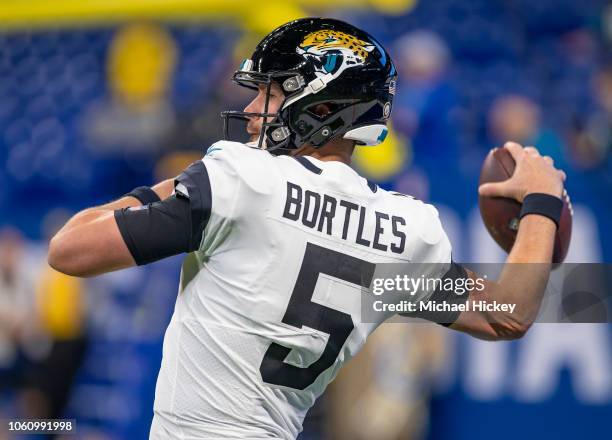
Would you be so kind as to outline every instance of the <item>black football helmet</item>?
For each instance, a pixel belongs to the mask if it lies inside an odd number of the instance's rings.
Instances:
[[[253,116],[265,118],[257,146],[276,154],[285,154],[305,144],[319,147],[340,136],[352,140],[361,145],[376,145],[383,141],[387,134],[386,122],[390,115],[397,77],[395,66],[385,49],[369,34],[349,24],[336,19],[320,18],[303,18],[284,24],[267,35],[257,46],[251,58],[243,61],[239,69],[233,75],[233,81],[242,86],[257,90],[261,84],[268,88],[263,113],[251,113],[240,111],[227,111],[222,113],[225,139],[229,139],[229,123],[232,118],[246,119]],[[268,112],[271,85],[274,81],[284,90],[285,100],[276,114]],[[313,111],[319,104],[325,104],[329,112],[324,115]]]

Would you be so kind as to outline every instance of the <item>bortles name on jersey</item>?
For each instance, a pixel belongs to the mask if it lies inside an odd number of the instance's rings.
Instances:
[[[347,200],[337,198],[327,194],[321,194],[307,189],[305,190],[297,184],[288,181],[286,199],[283,217],[290,220],[299,221],[305,226],[330,235],[336,230],[335,225],[341,222],[341,234],[336,234],[344,240],[350,240],[359,245],[383,251],[389,250],[397,254],[403,254],[406,240],[405,228],[407,224],[403,217],[383,212],[367,210],[368,208]],[[367,216],[373,216],[375,225],[373,236],[364,236],[364,227]],[[356,229],[350,227],[352,221],[357,223],[356,235],[349,237],[348,231]]]

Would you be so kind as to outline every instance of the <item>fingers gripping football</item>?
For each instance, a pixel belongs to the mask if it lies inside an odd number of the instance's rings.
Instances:
[[[563,193],[563,183],[566,177],[564,172],[555,168],[552,158],[540,155],[537,149],[531,146],[524,148],[515,142],[508,142],[503,146],[511,155],[517,165],[510,179],[499,182],[485,183],[478,188],[480,196],[511,198],[521,203],[526,196],[531,193],[540,193],[549,194],[560,198]]]

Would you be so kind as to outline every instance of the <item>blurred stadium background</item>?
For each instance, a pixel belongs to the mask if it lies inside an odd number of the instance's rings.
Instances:
[[[435,203],[439,209],[459,262],[499,262],[505,257],[484,231],[476,206],[478,169],[489,148],[509,139],[537,146],[565,170],[575,208],[574,235],[568,262],[612,262],[612,7],[600,0],[387,0],[291,1],[195,0],[155,1],[2,0],[0,8],[0,419],[23,417],[66,417],[78,419],[78,439],[142,439],[147,437],[163,335],[175,302],[180,258],[87,280],[72,279],[54,272],[45,263],[47,241],[61,223],[76,210],[113,199],[137,186],[173,176],[221,136],[220,110],[241,108],[248,97],[228,80],[232,71],[259,39],[277,25],[299,16],[324,15],[348,20],[377,36],[391,51],[400,73],[391,135],[380,148],[359,150],[354,166],[383,185]],[[612,336],[609,325],[537,325],[520,342],[487,344],[429,325],[384,325],[359,357],[347,367],[308,417],[302,439],[453,439],[612,438]]]

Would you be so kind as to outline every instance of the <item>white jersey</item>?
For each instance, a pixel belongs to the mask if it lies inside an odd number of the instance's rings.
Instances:
[[[199,191],[198,198],[210,200],[210,212],[199,250],[187,256],[182,270],[181,285],[174,314],[165,335],[162,364],[157,383],[151,439],[296,439],[308,410],[345,363],[357,353],[380,322],[364,323],[360,322],[361,284],[377,263],[425,262],[449,263],[452,250],[433,206],[375,187],[344,163],[275,155],[237,143],[222,141],[213,145],[202,160],[208,177],[197,184],[183,180],[189,192]]]

